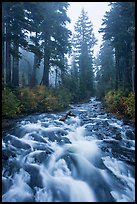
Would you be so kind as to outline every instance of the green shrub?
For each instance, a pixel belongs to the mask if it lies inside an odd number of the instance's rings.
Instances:
[[[132,92],[127,95],[128,94],[120,90],[116,91],[110,91],[106,94],[104,100],[105,98],[104,102],[105,100],[105,105],[108,111],[121,115],[123,115],[129,118],[134,119],[135,117],[135,94]]]
[[[43,102],[43,103],[45,107],[47,112],[49,112],[56,111],[60,109],[59,104],[58,98],[51,94],[49,94],[49,96],[44,99]]]
[[[28,114],[38,112],[48,112],[59,111],[64,109],[67,108],[70,103],[71,97],[71,96],[67,89],[63,88],[64,87],[56,88],[48,88],[45,86],[36,86],[38,87],[31,88],[27,87],[23,88],[19,88],[15,91],[15,95],[11,90],[7,89],[3,90],[2,95],[2,115],[6,117],[12,117],[16,115],[18,113],[26,113]]]
[[[62,109],[67,108],[70,103],[71,99],[71,95],[69,91],[67,91],[69,90],[63,87],[58,87],[60,88],[56,89],[55,95],[58,99],[59,104],[58,104],[61,110]]]
[[[132,92],[128,95],[128,98],[127,96],[124,102],[125,108],[126,106],[125,113],[129,118],[135,119],[135,94],[136,93]]]
[[[20,103],[19,101],[13,92],[9,89],[6,89],[2,90],[2,116],[5,117],[10,118],[15,117],[17,113],[20,113]]]
[[[21,103],[20,107],[22,112],[28,113],[26,112],[33,112],[31,111],[36,110],[36,105],[37,105],[36,103],[35,96],[32,90],[33,89],[31,89],[27,87],[26,88],[22,88],[18,90],[18,96]]]
[[[67,90],[63,88],[48,88],[44,86],[38,86],[32,89],[28,87],[19,89],[18,92],[18,97],[21,103],[20,108],[21,106],[21,111],[26,113],[35,112],[49,112],[58,111],[63,109],[67,107],[70,102],[70,95],[69,95]]]

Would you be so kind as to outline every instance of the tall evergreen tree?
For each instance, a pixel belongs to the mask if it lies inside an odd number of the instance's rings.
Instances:
[[[59,68],[60,68],[62,72],[64,68],[64,54],[66,54],[70,48],[69,37],[71,33],[66,27],[66,23],[71,21],[70,20],[65,12],[67,12],[67,8],[69,4],[66,2],[50,2],[46,3],[39,3],[41,4],[41,8],[43,8],[43,13],[41,9],[44,20],[42,24],[42,29],[44,53],[44,68],[42,80],[42,84],[49,86],[49,74],[50,68],[51,66],[55,66]]]
[[[25,19],[25,10],[24,3],[22,2],[14,2],[14,3],[11,8],[11,13],[12,17],[11,22],[11,33],[12,37],[11,50],[13,62],[12,69],[12,85],[15,86],[19,86],[19,59],[21,58],[21,54],[19,49],[22,48],[26,48],[28,44],[25,31],[26,25],[28,23],[28,19]],[[18,10],[19,12],[16,11]]]
[[[96,83],[97,81],[96,89],[96,93],[98,97],[104,97],[105,94],[109,91],[115,88],[115,76],[114,59],[114,52],[111,45],[110,46],[110,41],[104,41],[102,44],[101,49],[99,53],[98,58],[96,65],[97,69],[96,70]]]
[[[26,16],[29,20],[28,25],[27,25],[30,35],[28,44],[27,49],[29,51],[33,53],[34,53],[34,62],[31,75],[30,86],[34,88],[37,83],[36,76],[36,71],[39,67],[43,56],[42,39],[41,25],[43,20],[43,17],[41,13],[41,9],[39,3],[32,2],[27,3],[29,2],[23,4],[25,4],[25,9],[27,9]]]
[[[79,92],[81,96],[81,99],[83,99],[87,97],[89,97],[89,95],[93,94],[93,58],[93,48],[96,42],[96,40],[93,31],[93,27],[91,22],[88,17],[87,12],[84,11],[84,9],[82,9],[81,13],[75,26],[75,30],[72,42],[73,48],[73,50],[76,56],[76,62],[78,66],[79,78]]]
[[[2,46],[3,44],[3,48],[2,50],[4,59],[3,64],[4,67],[2,68],[3,70],[3,74],[6,73],[5,79],[5,83],[8,85],[12,84],[11,83],[11,30],[10,32],[11,26],[11,7],[12,3],[10,2],[7,3],[3,2],[2,5],[2,15],[3,27],[4,25],[3,30],[3,36],[2,40],[3,40]],[[5,46],[4,44],[5,42]],[[4,65],[5,63],[5,67]]]
[[[76,83],[77,83],[77,87],[79,83],[79,76],[78,71],[78,67],[76,63],[76,57],[74,52],[73,55],[71,65],[71,74],[73,78],[74,78]]]
[[[135,12],[134,10],[135,6],[134,2],[114,2],[116,3],[111,3],[112,8],[111,8],[110,12],[107,12],[103,21],[103,26],[106,26],[102,28],[99,31],[104,33],[104,37],[103,35],[104,40],[110,40],[112,45],[115,50],[115,59],[116,79],[115,87],[116,89],[121,88],[125,88],[130,91],[133,89],[133,84],[132,86],[134,80],[132,76],[134,68],[133,63],[131,62],[135,61],[130,59],[133,59],[134,47],[134,27]]]
[[[66,23],[71,21],[66,14],[68,3],[64,2],[46,2],[44,3],[40,2],[36,4],[35,2],[15,2],[11,3],[6,1],[3,5],[3,25],[5,25],[5,32],[3,29],[3,56],[4,54],[4,40],[6,43],[6,55],[5,59],[6,63],[6,84],[10,83],[12,78],[12,83],[15,87],[19,85],[19,59],[21,56],[19,51],[20,47],[34,53],[34,61],[31,84],[34,87],[36,83],[36,69],[39,65],[43,56],[44,59],[44,70],[42,80],[42,84],[49,86],[49,74],[51,66],[55,66],[56,68],[60,69],[63,74],[64,67],[65,55],[70,48],[69,37],[71,33],[66,27]],[[28,35],[24,35],[27,33],[31,34],[28,41]],[[12,63],[13,67],[11,67],[11,59]],[[4,75],[4,69],[3,72]]]
[[[4,70],[5,64],[5,47],[4,49],[5,46],[5,42],[4,44],[5,39],[4,41],[5,29],[5,23],[4,14],[5,10],[4,12],[5,9],[3,5],[2,8],[2,82],[4,85],[5,81],[5,75],[4,77],[5,68]]]
[[[25,18],[25,12],[24,3],[22,2],[5,2],[2,4],[3,10],[3,17],[5,24],[4,36],[3,40],[6,44],[6,46],[3,50],[3,54],[4,53],[6,52],[5,61],[6,61],[5,65],[6,73],[6,84],[8,85],[19,86],[19,60],[20,56],[19,47],[21,47],[25,48],[27,45],[26,36],[24,30],[26,27],[27,21]],[[18,10],[19,12],[16,11]],[[11,64],[12,61],[12,66]]]
[[[89,19],[87,12],[83,11],[85,10],[83,8],[82,10],[77,22],[76,21],[75,28],[72,42],[74,53],[75,51],[76,56],[76,60],[80,61],[79,60],[79,57],[81,53],[82,45],[83,47],[83,43],[84,41],[87,45],[88,50],[91,55],[93,52],[93,48],[96,43],[97,39],[96,41],[95,36],[93,32],[93,26],[90,20]]]

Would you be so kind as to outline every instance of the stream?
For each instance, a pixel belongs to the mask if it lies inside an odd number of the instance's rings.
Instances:
[[[89,102],[77,105],[71,105],[70,110],[77,116],[69,116],[65,122],[58,120],[67,112],[61,112],[53,114],[47,114],[31,115],[19,120],[14,128],[7,130],[2,139],[2,202],[135,202],[135,127],[118,119],[114,116],[105,112],[100,101],[93,97]]]

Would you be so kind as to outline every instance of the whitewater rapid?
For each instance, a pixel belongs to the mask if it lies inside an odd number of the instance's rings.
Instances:
[[[58,120],[66,113],[64,112],[53,114],[44,114],[29,116],[17,122],[16,126],[4,133],[2,141],[2,202],[135,202],[135,129],[131,124],[127,124],[111,115],[104,112],[102,105],[96,98],[92,98],[88,103],[71,106],[70,110],[77,116],[70,116],[65,122]]]

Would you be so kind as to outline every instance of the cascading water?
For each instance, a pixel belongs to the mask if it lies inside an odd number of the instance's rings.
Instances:
[[[124,122],[104,112],[100,102],[93,98],[88,103],[72,106],[71,109],[76,116],[70,117],[63,122],[58,119],[65,113],[49,114],[44,114],[33,116],[29,116],[16,124],[16,127],[9,131],[3,136],[2,145],[2,160],[3,164],[2,175],[2,202],[69,202],[135,202],[135,141],[134,126],[124,124]]]

